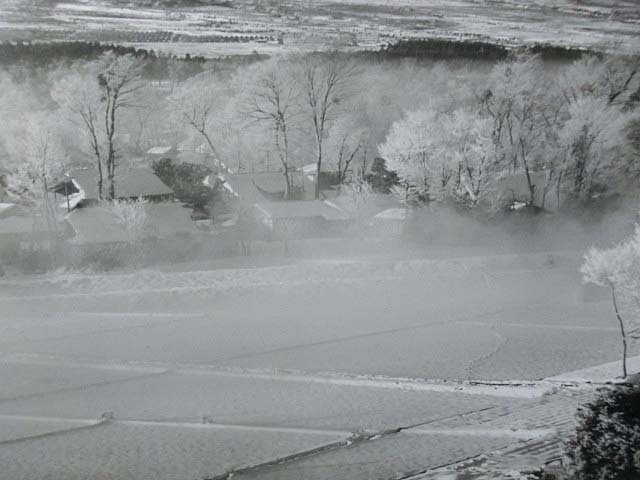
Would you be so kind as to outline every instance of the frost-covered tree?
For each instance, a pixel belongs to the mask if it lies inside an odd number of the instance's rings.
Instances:
[[[511,172],[524,174],[528,191],[527,203],[531,206],[535,204],[537,186],[532,175],[536,172],[544,168],[543,148],[545,141],[545,125],[543,113],[547,104],[546,97],[548,89],[542,61],[538,56],[520,55],[499,64],[493,68],[489,81],[489,87],[481,97],[483,111],[493,119],[493,135],[496,151],[497,161]]]
[[[443,125],[441,115],[433,110],[423,110],[409,113],[401,120],[393,124],[384,142],[378,149],[380,154],[386,161],[387,167],[396,173],[403,184],[409,197],[416,203],[442,200],[446,196],[456,169],[451,156],[445,149]]]
[[[57,135],[54,115],[47,112],[40,112],[32,113],[26,112],[8,122],[2,132],[2,140],[9,159],[8,166],[10,174],[11,193],[22,203],[42,208],[42,213],[55,219],[54,208],[50,200],[49,189],[52,185],[53,181],[63,173],[64,157],[64,152]]]
[[[6,192],[12,200],[30,207],[33,214],[33,224],[39,231],[46,232],[46,238],[31,237],[39,249],[44,247],[52,257],[55,255],[58,238],[58,221],[57,210],[50,189],[56,179],[63,173],[64,153],[56,133],[55,116],[46,112],[24,113],[8,122],[0,132],[0,138],[9,157],[9,173],[5,181]]]
[[[362,176],[366,168],[366,153],[368,138],[368,132],[366,128],[361,127],[355,115],[344,115],[336,121],[329,131],[329,138],[327,144],[327,162],[330,166],[331,170],[336,172],[338,185],[343,185]]]
[[[209,72],[205,72],[188,80],[177,87],[169,99],[174,112],[184,123],[190,129],[205,141],[215,159],[216,167],[223,170],[227,167],[221,154],[220,149],[217,143],[216,128],[220,128],[225,122],[220,113],[227,101],[232,95],[231,91],[227,89]]]
[[[637,57],[620,55],[608,55],[603,58],[592,55],[587,55],[575,61],[559,78],[559,84],[566,103],[577,101],[581,97],[589,96],[602,99],[611,104],[622,106],[628,106],[638,100],[634,98],[640,88],[640,61]]]
[[[607,99],[588,96],[578,98],[570,103],[567,110],[568,117],[559,131],[558,146],[564,154],[561,172],[563,181],[566,185],[566,189],[571,197],[584,200],[592,195],[594,188],[619,175],[624,172],[625,158],[625,148],[628,143],[626,129],[632,117],[615,106],[610,104]]]
[[[144,64],[138,59],[130,55],[120,57],[113,54],[106,54],[101,59],[99,67],[98,81],[103,97],[106,140],[106,162],[108,185],[108,198],[112,200],[116,198],[115,187],[115,173],[117,164],[116,131],[119,125],[119,116],[121,110],[133,107],[136,93],[143,87],[140,81]]]
[[[141,79],[144,62],[131,55],[120,56],[108,51],[97,61],[82,68],[78,67],[78,71],[59,81],[52,90],[52,95],[59,105],[66,108],[74,114],[78,124],[87,136],[91,151],[96,161],[98,180],[98,192],[101,199],[104,194],[104,179],[106,175],[107,187],[106,198],[115,199],[115,174],[118,163],[118,132],[120,128],[122,111],[136,106],[136,98],[143,85]]]
[[[86,69],[74,72],[55,82],[51,91],[51,95],[61,108],[70,114],[69,119],[74,127],[78,128],[81,133],[79,140],[80,144],[80,150],[85,152],[92,157],[95,163],[97,176],[96,180],[99,198],[103,198],[105,152],[107,150],[105,142],[106,137],[102,99],[98,84],[95,80],[95,72]]]
[[[289,198],[292,187],[292,183],[290,171],[292,166],[289,158],[290,148],[290,131],[294,126],[294,119],[299,116],[297,100],[299,95],[291,70],[288,65],[281,62],[276,62],[257,65],[260,70],[252,72],[251,77],[255,79],[254,84],[250,86],[247,102],[247,115],[255,121],[268,124],[272,132],[274,148],[281,165],[285,183],[284,198]]]
[[[349,215],[358,222],[362,222],[367,208],[371,203],[373,192],[371,185],[361,176],[358,176],[353,178],[350,182],[342,187],[341,195],[346,201],[345,205],[346,205],[347,214]]]
[[[138,243],[143,237],[144,232],[148,215],[147,208],[147,201],[141,198],[134,200],[121,200],[115,199],[108,207],[115,216],[118,223],[124,228],[130,243]]]
[[[457,170],[455,177],[455,187],[452,191],[456,197],[472,204],[477,204],[491,192],[491,187],[496,175],[495,153],[492,135],[493,122],[488,118],[463,110],[458,110],[443,118],[445,137],[445,148],[451,156],[453,165]]]
[[[496,174],[495,152],[492,134],[493,124],[492,120],[464,110],[457,110],[451,113],[439,113],[433,110],[411,112],[401,121],[394,123],[384,144],[379,147],[379,153],[385,158],[388,168],[396,173],[405,187],[405,193],[419,201],[438,201],[448,197],[475,204],[481,201],[490,191],[490,186]]]
[[[595,248],[590,249],[585,258],[585,262],[581,269],[584,281],[590,283],[609,288],[613,307],[620,331],[622,344],[622,365],[623,377],[627,377],[627,354],[629,341],[640,338],[640,225],[637,225],[635,232],[632,236],[621,243],[611,248],[602,250]]]
[[[320,182],[326,137],[330,126],[347,101],[351,94],[348,87],[355,75],[355,70],[354,66],[337,56],[326,59],[309,58],[304,64],[301,81],[305,103],[306,116],[310,122],[316,147],[316,169],[315,198],[318,199],[320,195]]]

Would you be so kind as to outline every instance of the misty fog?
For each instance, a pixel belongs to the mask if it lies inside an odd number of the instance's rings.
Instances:
[[[206,56],[205,39],[188,55],[117,43],[8,40],[0,48],[0,479],[392,479],[631,479],[640,474],[637,412],[618,413],[634,403],[640,366],[640,57],[626,49],[576,47],[573,42],[519,45],[482,39],[409,38],[373,50],[350,40],[345,48],[276,50],[284,38],[244,32],[232,42],[257,44],[254,53]],[[231,28],[217,8],[240,12],[236,1],[202,5],[145,2],[138,16],[146,21],[195,21],[213,13],[222,16],[202,29]],[[244,1],[245,12],[293,23],[312,17],[312,5]],[[62,20],[93,15],[92,5],[52,7]],[[135,13],[134,5],[102,5],[114,22]],[[416,14],[414,5],[384,7],[399,18]],[[603,17],[589,1],[576,14]],[[350,8],[389,13],[362,2]],[[219,37],[215,48],[235,37]]]

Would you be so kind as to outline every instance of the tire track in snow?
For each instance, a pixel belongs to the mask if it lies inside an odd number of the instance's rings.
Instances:
[[[298,370],[284,369],[270,370],[227,367],[216,365],[192,364],[184,364],[172,362],[162,362],[96,363],[94,358],[78,358],[73,361],[61,356],[32,354],[26,355],[12,354],[1,360],[6,363],[29,364],[75,368],[76,367],[115,370],[150,371],[149,375],[140,375],[129,378],[132,380],[148,376],[166,374],[195,375],[281,382],[310,383],[359,388],[390,389],[421,392],[450,393],[515,398],[538,398],[548,393],[555,388],[556,384],[543,381],[516,381],[512,382],[498,381],[467,381],[390,377],[378,375],[364,375],[329,372],[309,372]]]
[[[481,364],[488,360],[495,355],[502,349],[505,347],[508,341],[507,337],[502,335],[495,330],[498,325],[494,324],[490,327],[493,331],[495,338],[499,341],[495,348],[487,353],[470,362],[465,369],[465,379],[468,381],[472,380],[474,370],[478,368]]]

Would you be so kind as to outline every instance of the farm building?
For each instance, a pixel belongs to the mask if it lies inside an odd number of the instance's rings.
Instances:
[[[178,144],[177,149],[176,158],[181,162],[199,164],[207,164],[211,165],[214,163],[212,157],[210,147],[204,143],[193,139],[188,139]]]
[[[62,238],[66,232],[63,224],[49,225],[41,215],[37,215],[18,205],[6,203],[0,203],[0,263],[8,264],[18,262],[28,257],[34,265],[40,261],[39,253],[45,251],[56,237]]]
[[[505,202],[515,205],[526,203],[529,199],[530,194],[526,177],[524,173],[513,174],[500,178],[497,183],[497,188]],[[533,185],[535,185],[534,200],[535,205],[542,205],[542,201],[547,180],[547,173],[543,171],[541,172],[531,172],[530,176]],[[558,208],[558,203],[555,190],[552,186],[547,193],[545,200],[545,209],[552,210]]]
[[[71,228],[72,236],[68,241],[73,244],[89,244],[130,242],[132,233],[127,223],[119,218],[112,208],[100,206],[89,209],[77,209],[67,215],[66,220]],[[177,203],[150,203],[143,206],[146,212],[144,222],[140,229],[140,239],[144,240],[149,238],[162,239],[199,233],[199,231],[190,217],[190,210]]]
[[[135,168],[121,168],[116,170],[115,185],[115,198],[120,199],[133,199],[142,198],[152,202],[160,202],[174,199],[174,191],[162,182],[151,169],[143,167]],[[68,180],[61,182],[53,188],[58,203],[60,200],[59,196],[77,199],[76,206],[85,206],[96,203],[99,199],[97,172],[93,169],[71,171],[67,176]],[[103,197],[107,195],[108,185],[106,176],[103,180]]]
[[[285,179],[282,172],[263,172],[259,173],[227,174],[221,176],[222,186],[239,201],[241,209],[253,205],[254,203],[283,201],[285,193]],[[302,171],[291,171],[290,176],[292,184],[289,200],[293,201],[314,200],[315,184]],[[321,199],[334,198],[338,191],[329,185],[330,181],[321,188]]]
[[[169,156],[175,156],[176,152],[175,148],[171,146],[155,146],[147,149],[146,155],[149,159],[154,160],[160,159]]]
[[[398,236],[403,234],[405,230],[407,218],[409,217],[409,209],[398,206],[396,207],[387,209],[380,212],[371,218],[369,225],[375,234],[381,236]]]
[[[351,197],[347,195],[342,195],[324,201],[329,205],[341,211],[351,218],[370,219],[383,211],[400,207],[399,201],[393,196],[389,194],[370,194],[360,199]]]
[[[142,222],[136,227],[132,227],[111,208],[107,206],[97,206],[93,208],[77,208],[65,217],[71,234],[67,241],[67,249],[72,259],[80,263],[94,260],[101,262],[124,262],[132,256],[138,256],[137,260],[156,258],[156,260],[167,260],[173,257],[191,254],[193,249],[189,245],[189,241],[195,241],[202,233],[191,219],[190,210],[177,203],[149,203],[144,205],[145,214]]]
[[[270,202],[256,203],[242,213],[238,223],[241,233],[246,238],[270,241],[277,240],[297,239],[338,236],[345,233],[351,221],[343,212],[322,201],[288,201],[286,202]]]

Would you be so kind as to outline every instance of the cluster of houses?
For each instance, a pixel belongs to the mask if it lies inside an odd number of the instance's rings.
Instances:
[[[195,221],[191,211],[177,199],[173,190],[162,182],[148,166],[119,167],[115,180],[115,198],[119,200],[145,200],[145,217],[141,240],[144,245],[153,244],[165,260],[170,251],[159,247],[171,245],[171,254],[176,258],[205,249],[213,249],[216,253],[248,252],[248,245],[257,241],[274,242],[323,237],[340,237],[352,233],[356,219],[346,197],[339,195],[339,188],[329,182],[323,186],[320,199],[315,199],[315,172],[301,169],[293,199],[284,199],[282,172],[227,173],[204,180],[205,185],[222,187],[233,207],[228,214],[204,221]],[[108,257],[108,252],[121,252],[131,245],[130,226],[107,204],[101,201],[97,182],[98,174],[93,168],[73,170],[51,188],[51,203],[58,219],[54,228],[56,237],[75,258],[87,259]],[[19,205],[0,202],[0,265],[33,254],[39,244],[50,241],[52,227],[41,214]],[[379,232],[398,233],[405,212],[390,195],[370,194],[363,212],[367,225],[386,225]],[[157,146],[148,155],[166,156],[172,152]]]

